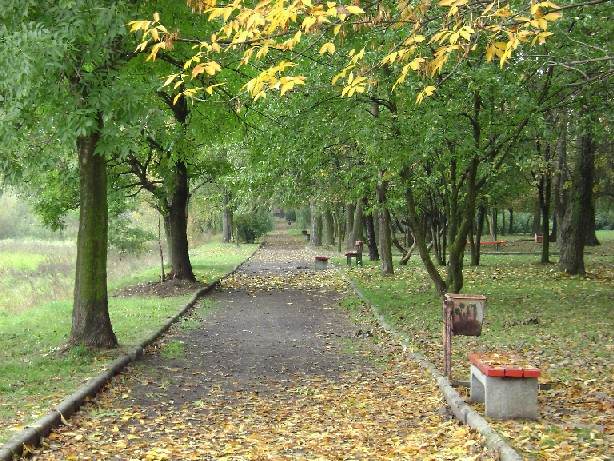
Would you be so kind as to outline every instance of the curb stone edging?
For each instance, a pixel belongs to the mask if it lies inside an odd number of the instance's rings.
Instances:
[[[260,243],[252,253],[232,270],[195,292],[190,300],[182,309],[167,320],[160,328],[147,338],[141,341],[138,345],[110,363],[105,370],[79,387],[76,391],[68,396],[52,410],[44,416],[32,423],[16,434],[0,447],[0,461],[12,461],[24,453],[24,446],[39,446],[42,438],[47,436],[53,429],[65,423],[67,418],[76,413],[87,399],[96,395],[114,376],[118,374],[129,364],[139,359],[143,356],[145,348],[154,342],[165,333],[178,320],[194,307],[203,296],[219,286],[222,280],[232,275],[251,259],[258,250],[262,248],[264,243]]]
[[[523,459],[496,431],[491,428],[487,421],[467,404],[454,388],[450,384],[449,380],[439,372],[433,363],[428,360],[421,352],[408,352],[409,356],[432,375],[456,419],[480,433],[485,440],[487,447],[497,453],[501,461],[522,461]],[[402,345],[409,348],[411,344],[410,339],[404,334],[396,330],[384,317],[375,305],[371,303],[353,281],[345,273],[341,272],[343,278],[347,281],[361,301],[367,305],[382,328],[389,333],[401,339]]]

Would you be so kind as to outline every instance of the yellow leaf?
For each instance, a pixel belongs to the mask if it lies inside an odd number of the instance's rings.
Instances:
[[[158,12],[154,12],[153,17],[155,22],[160,22],[160,16]]]
[[[309,16],[304,19],[301,27],[302,27],[305,32],[308,32],[311,27],[315,24],[316,24],[317,20],[316,18],[312,16]]]
[[[177,79],[178,74],[173,74],[169,76],[168,76],[163,85],[163,86],[167,86],[168,85],[175,80],[176,77]]]
[[[323,54],[328,53],[331,55],[334,54],[336,48],[335,47],[334,43],[330,42],[326,42],[328,43],[323,44],[319,51],[319,54]]]
[[[182,93],[180,93],[176,95],[173,100],[173,104],[174,106],[182,95]]]
[[[549,13],[543,16],[543,18],[544,20],[549,21],[554,21],[558,20],[561,16],[561,14],[559,13]]]
[[[347,5],[346,8],[349,13],[357,15],[360,14],[364,14],[365,12],[363,9],[358,6],[354,5]]]

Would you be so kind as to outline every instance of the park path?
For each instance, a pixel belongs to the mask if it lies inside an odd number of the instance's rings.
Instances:
[[[405,359],[393,342],[375,327],[356,302],[343,301],[348,309],[339,306],[346,288],[336,271],[311,271],[313,253],[299,241],[280,232],[272,234],[255,256],[198,307],[191,316],[172,328],[162,341],[148,349],[143,359],[114,379],[108,388],[63,427],[54,432],[31,456],[37,460],[272,460],[488,460],[478,436],[449,418],[434,382],[414,363]]]

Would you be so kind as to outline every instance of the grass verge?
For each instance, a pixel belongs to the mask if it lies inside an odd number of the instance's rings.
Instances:
[[[499,255],[484,255],[482,266],[465,268],[465,292],[484,294],[488,297],[488,308],[482,337],[454,337],[453,342],[453,378],[468,380],[468,353],[475,351],[514,351],[543,369],[543,380],[552,383],[551,389],[540,391],[541,418],[535,422],[517,421],[493,422],[496,428],[518,448],[526,459],[581,459],[606,460],[614,432],[613,385],[611,378],[612,352],[614,348],[614,319],[612,301],[614,294],[614,244],[609,233],[600,233],[603,244],[598,254],[587,257],[588,277],[569,277],[558,272],[556,266],[536,264],[534,256]],[[419,260],[415,256],[407,267],[396,266],[395,276],[381,276],[376,263],[365,261],[365,267],[346,269],[347,273],[390,322],[411,337],[416,347],[442,369],[441,302],[434,294],[430,281]]]
[[[0,309],[0,445],[25,424],[41,416],[78,386],[101,371],[107,363],[121,354],[123,349],[137,343],[149,335],[186,303],[190,295],[164,298],[146,297],[110,298],[109,308],[114,330],[121,345],[120,349],[95,353],[82,348],[74,348],[67,353],[59,354],[54,350],[66,342],[70,329],[72,304],[68,299],[44,303],[24,310]],[[190,254],[199,281],[209,282],[227,273],[254,251],[257,245],[243,245],[239,247],[214,242],[201,245]],[[157,268],[148,268],[111,284],[113,289],[139,282],[154,280],[158,277]]]

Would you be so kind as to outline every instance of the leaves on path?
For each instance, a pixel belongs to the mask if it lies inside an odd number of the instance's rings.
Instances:
[[[50,436],[42,450],[37,450],[34,459],[60,460],[121,459],[150,460],[192,459],[197,460],[416,460],[492,460],[485,452],[477,435],[455,421],[442,416],[443,402],[431,378],[411,362],[400,361],[389,365],[381,373],[378,369],[349,373],[334,380],[317,376],[296,376],[292,383],[271,381],[265,383],[269,391],[263,394],[252,392],[225,392],[215,388],[207,397],[175,408],[171,405],[159,405],[153,408],[134,406],[122,408],[123,397],[129,392],[135,378],[123,377],[86,412],[73,419],[70,427],[65,427]]]
[[[267,374],[263,370],[237,370],[236,374],[200,366],[193,361],[174,361],[162,353],[164,347],[152,346],[147,353],[170,365],[156,368],[132,367],[130,374],[122,374],[84,411],[71,420],[71,425],[55,431],[33,455],[35,460],[91,460],[98,459],[155,461],[180,460],[451,460],[482,461],[493,459],[486,451],[479,436],[450,417],[434,380],[414,362],[406,360],[402,351],[389,336],[373,328],[368,336],[356,337],[353,323],[348,330],[319,331],[311,324],[304,330],[291,330],[297,335],[327,335],[320,349],[308,351],[324,361],[322,369],[312,368]],[[285,289],[328,290],[345,286],[338,274],[332,271],[313,273],[297,267],[307,264],[305,257],[313,254],[307,250],[264,247],[238,274],[224,281],[224,287],[258,293],[253,302],[267,303],[271,290],[283,301],[298,298],[283,295]],[[213,327],[203,331],[191,330],[191,334],[216,335],[220,347],[236,347],[237,338],[225,336]],[[186,349],[197,345],[177,328],[164,338],[166,345],[181,339]],[[346,366],[340,369],[330,364],[332,353]],[[322,302],[309,295],[303,297],[305,304]],[[256,352],[266,355],[270,350],[264,348]]]

